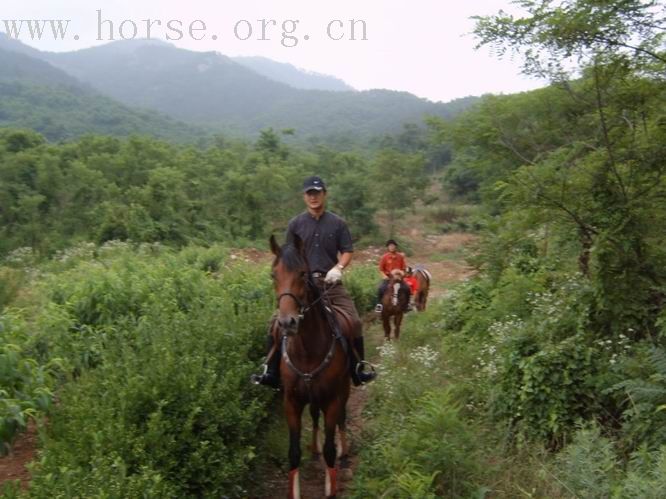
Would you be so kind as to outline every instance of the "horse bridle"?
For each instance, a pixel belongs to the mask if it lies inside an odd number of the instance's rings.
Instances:
[[[299,308],[299,314],[298,316],[299,320],[303,320],[304,314],[312,307],[310,306],[306,307],[303,303],[301,299],[290,291],[287,291],[280,294],[277,298],[278,309],[281,299],[286,296],[291,297],[295,301]]]
[[[303,372],[294,365],[288,354],[288,338],[287,334],[283,334],[281,339],[282,347],[282,357],[289,368],[300,378],[304,380],[309,392],[311,381],[329,365],[334,355],[336,342],[339,340],[345,353],[347,353],[347,346],[345,340],[341,335],[339,329],[331,324],[329,316],[325,317],[334,331],[329,349],[321,364],[311,372]],[[282,297],[289,297],[293,299],[299,307],[299,320],[303,319],[305,313],[312,309],[316,304],[322,300],[328,295],[330,288],[325,288],[316,299],[306,306],[301,299],[289,290],[282,293],[277,297],[277,301],[278,307]],[[306,285],[313,290],[316,286],[309,274],[305,279]],[[324,307],[328,308],[325,303]]]
[[[303,318],[305,313],[306,313],[310,310],[329,293],[330,288],[324,290],[320,292],[319,297],[317,298],[308,305],[305,305],[301,299],[289,290],[286,291],[278,295],[277,299],[277,303],[278,307],[282,298],[286,297],[290,297],[295,301],[299,308],[299,313],[298,317],[301,321]],[[315,285],[310,276],[304,278],[306,284],[310,289],[314,289]]]

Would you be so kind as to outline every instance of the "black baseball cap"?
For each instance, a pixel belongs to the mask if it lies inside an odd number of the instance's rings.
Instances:
[[[326,191],[326,187],[324,181],[318,176],[311,176],[306,179],[303,183],[303,191],[304,193],[311,190]]]

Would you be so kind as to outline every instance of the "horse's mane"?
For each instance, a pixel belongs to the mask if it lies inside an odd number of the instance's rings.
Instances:
[[[296,247],[292,243],[288,243],[281,247],[280,254],[279,258],[276,258],[275,263],[280,259],[289,271],[296,271],[304,268],[308,266],[305,260],[301,255]]]

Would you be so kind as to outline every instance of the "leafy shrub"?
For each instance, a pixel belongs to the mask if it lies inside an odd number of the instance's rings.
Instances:
[[[19,292],[25,281],[25,276],[23,271],[7,267],[0,267],[0,312],[15,299]]]
[[[78,263],[44,278],[43,292],[50,299],[35,319],[39,332],[20,340],[42,363],[62,353],[67,371],[76,375],[59,390],[59,402],[50,415],[42,453],[35,469],[29,495],[36,497],[176,497],[216,496],[243,497],[243,483],[254,459],[254,447],[259,437],[257,428],[264,417],[272,395],[247,383],[263,351],[265,328],[274,302],[267,267],[226,262],[217,251],[190,248],[180,253],[122,244],[101,247],[92,261],[81,257]],[[219,272],[210,273],[211,256],[219,267]]]
[[[352,497],[456,497],[465,496],[480,488],[474,483],[480,472],[481,463],[474,433],[460,416],[458,406],[446,390],[428,392],[420,398],[412,399],[412,406],[399,408],[402,414],[398,417],[397,408],[391,405],[385,405],[374,411],[387,411],[392,417],[383,418],[383,428],[374,431],[368,447],[364,449],[354,486]]]
[[[604,341],[603,345],[586,331],[592,295],[589,286],[576,275],[557,273],[539,268],[533,271],[511,265],[502,272],[494,285],[489,278],[477,278],[464,285],[452,295],[448,307],[451,312],[444,320],[444,327],[460,337],[460,342],[474,338],[473,344],[465,348],[470,351],[477,350],[477,359],[473,366],[479,386],[475,390],[477,400],[489,405],[495,418],[509,422],[516,436],[536,437],[554,447],[561,445],[567,434],[573,430],[578,419],[601,413],[607,398],[601,393],[614,377],[608,371],[615,355]]]
[[[625,380],[610,388],[607,392],[620,392],[623,396],[623,402],[624,408],[622,430],[623,443],[632,450],[642,444],[654,449],[666,444],[666,349],[651,347],[646,355],[642,355],[639,351],[635,356],[644,363],[642,368],[647,370],[642,377]]]
[[[598,425],[592,425],[580,429],[575,433],[572,442],[557,457],[554,468],[554,472],[566,490],[575,497],[595,498],[604,499],[608,498],[621,499],[660,499],[666,489],[666,446],[659,450],[650,452],[644,447],[633,453],[625,470],[616,452],[616,448],[611,440],[602,434]]]
[[[585,338],[581,336],[573,336],[558,343],[548,343],[541,346],[528,336],[520,336],[511,340],[498,377],[500,383],[495,400],[495,409],[500,417],[505,417],[516,423],[523,432],[540,437],[556,446],[573,427],[578,419],[589,417],[597,410],[596,391],[592,381],[597,369],[594,359],[597,351],[586,344]]]
[[[620,486],[616,488],[615,496],[619,498],[634,499],[660,499],[663,495],[663,491],[666,490],[666,446],[662,446],[658,451],[652,452],[648,452],[641,450],[635,453],[632,457],[626,474]]]
[[[582,428],[576,433],[572,442],[557,458],[559,475],[568,490],[574,493],[576,497],[583,497],[593,499],[601,499],[609,497],[612,489],[612,475],[615,471],[617,462],[612,443],[606,438],[601,435],[598,426],[593,426],[589,428]]]
[[[343,280],[346,289],[353,300],[358,312],[363,313],[372,310],[376,302],[376,292],[379,282],[377,270],[373,266],[365,265],[361,266],[357,265],[351,267],[349,271],[345,272]]]
[[[355,474],[352,497],[466,497],[482,490],[479,483],[483,478],[483,458],[479,451],[481,446],[474,429],[463,417],[456,394],[443,385],[445,377],[440,352],[431,345],[440,339],[441,330],[433,319],[439,319],[444,309],[434,302],[428,311],[407,322],[400,343],[385,343],[380,349],[379,379],[373,384],[372,398],[366,410],[372,418],[366,427],[365,446],[361,452],[360,465]]]
[[[32,358],[23,346],[26,342],[25,326],[18,317],[6,314],[0,317],[0,455],[8,452],[15,437],[19,432],[25,430],[28,420],[36,417],[47,412],[52,403],[56,372],[59,364],[57,358],[45,365],[40,365]]]

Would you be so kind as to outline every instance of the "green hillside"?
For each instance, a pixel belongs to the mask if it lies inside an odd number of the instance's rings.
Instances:
[[[101,92],[127,105],[153,109],[181,120],[238,135],[255,134],[266,128],[294,128],[300,138],[313,136],[324,137],[344,133],[356,138],[373,136],[399,131],[404,123],[420,123],[427,114],[449,119],[458,111],[458,107],[426,100],[405,92],[378,90],[347,92],[299,89],[268,78],[216,52],[192,52],[161,42],[139,40],[118,42],[68,53],[38,53],[40,57]]]
[[[192,126],[181,123],[171,118],[152,111],[131,109],[79,82],[73,77],[47,63],[17,52],[0,50],[0,126],[7,126],[29,128],[40,132],[48,139],[54,141],[70,139],[88,133],[94,133],[118,136],[127,136],[133,134],[145,134],[172,140],[193,140],[204,133]]]

